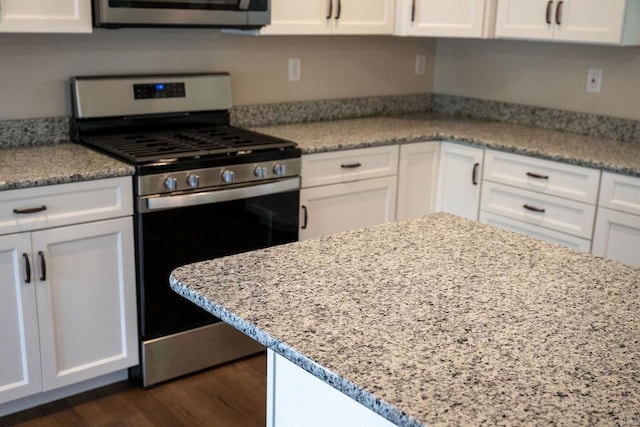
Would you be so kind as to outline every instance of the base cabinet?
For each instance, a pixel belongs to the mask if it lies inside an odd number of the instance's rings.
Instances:
[[[446,212],[477,221],[479,212],[484,149],[448,142],[441,143],[438,185],[437,211]]]
[[[0,192],[0,414],[10,413],[14,407],[28,407],[27,399],[38,401],[49,392],[78,387],[119,372],[138,363],[138,346],[132,208],[132,184],[130,176],[100,180]]]
[[[392,176],[317,187],[301,190],[300,197],[301,211],[301,225],[298,239],[303,240],[366,227],[389,222],[395,220],[396,194],[396,177]]]
[[[435,211],[438,182],[438,170],[440,141],[427,141],[400,145],[400,150],[398,176],[398,192],[397,199],[396,220],[400,220],[420,217]]]
[[[340,427],[362,426],[379,427],[390,427],[394,425],[389,421],[341,392],[312,375],[283,357],[268,349],[267,354],[267,427],[323,427],[327,426]]]

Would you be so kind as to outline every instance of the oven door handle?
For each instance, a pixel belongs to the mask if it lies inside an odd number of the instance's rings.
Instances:
[[[140,199],[140,207],[142,212],[171,209],[237,200],[299,190],[300,188],[300,177],[287,179],[263,184],[246,186],[220,190],[169,196],[160,196],[144,197]]]

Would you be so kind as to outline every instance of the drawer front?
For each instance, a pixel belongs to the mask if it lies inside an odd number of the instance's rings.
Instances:
[[[498,215],[492,214],[487,212],[481,211],[479,219],[481,223],[489,224],[510,231],[525,235],[545,241],[557,244],[584,252],[589,253],[591,248],[591,241],[586,239],[573,236],[541,227]]]
[[[604,172],[602,176],[601,191],[599,205],[624,212],[633,214],[640,215],[640,178],[616,174],[608,172]]]
[[[489,182],[485,182],[482,189],[481,206],[482,210],[549,229],[558,231],[586,239],[591,239],[596,206],[546,195]]]
[[[385,176],[396,175],[398,166],[398,145],[358,149],[306,155],[302,155],[302,187],[305,188],[337,183],[346,182]]]
[[[132,215],[133,211],[132,178],[129,176],[99,180],[4,191],[0,192],[0,234],[7,234],[17,232],[48,228],[123,216]]]
[[[563,197],[582,202],[596,204],[600,174],[599,170],[507,153],[491,150],[487,150],[485,157],[484,179],[503,184],[551,195]]]

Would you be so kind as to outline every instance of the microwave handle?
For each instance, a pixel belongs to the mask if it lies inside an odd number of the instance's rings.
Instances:
[[[240,0],[239,3],[239,9],[242,10],[248,10],[249,8],[250,0]]]

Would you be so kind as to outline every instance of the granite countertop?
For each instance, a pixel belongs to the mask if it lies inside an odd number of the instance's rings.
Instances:
[[[171,285],[174,290],[398,425],[549,425],[637,425],[640,421],[640,270],[447,214],[433,214],[421,219],[398,222],[184,266],[172,272]]]
[[[592,137],[529,126],[450,116],[436,113],[423,113],[410,115],[340,120],[253,128],[257,131],[297,142],[305,154],[428,140],[446,140],[460,142],[584,166],[640,177],[640,142],[626,142],[610,139]]]
[[[78,144],[70,143],[64,143],[35,146],[6,148],[0,149],[0,190],[7,190],[106,178],[130,175],[134,174],[134,168],[131,166]]]

